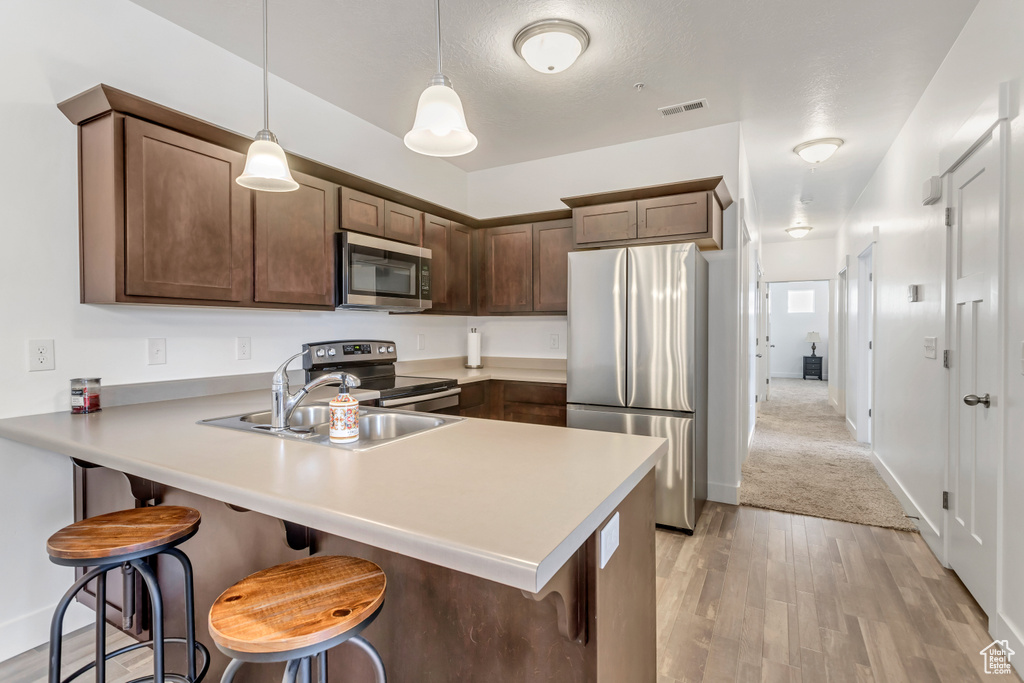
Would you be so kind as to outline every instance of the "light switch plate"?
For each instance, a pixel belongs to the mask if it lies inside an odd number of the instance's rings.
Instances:
[[[425,350],[426,346],[426,339],[425,334],[419,332],[416,336],[417,342],[417,350]]]
[[[558,349],[560,344],[559,334],[550,334],[550,349]]]
[[[166,339],[162,338],[150,338],[147,340],[148,354],[148,365],[155,365],[166,364]]]
[[[937,337],[924,337],[924,354],[926,358],[933,359],[937,359]]]
[[[601,530],[599,534],[599,568],[603,569],[608,563],[619,545],[619,531],[620,527],[619,518],[619,514],[617,511],[613,516]]]

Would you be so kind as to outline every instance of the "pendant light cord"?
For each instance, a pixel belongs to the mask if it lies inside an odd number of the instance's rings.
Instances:
[[[264,130],[269,130],[269,107],[268,84],[268,0],[263,0],[263,72],[264,106]]]
[[[436,23],[437,45],[437,75],[443,75],[442,65],[441,42],[441,32],[440,9],[440,0],[436,0]]]

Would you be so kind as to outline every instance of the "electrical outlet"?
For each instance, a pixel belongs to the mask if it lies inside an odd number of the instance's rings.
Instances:
[[[426,341],[425,334],[419,333],[416,338],[417,338],[417,350],[425,350],[426,346]]]
[[[558,349],[560,344],[559,334],[550,334],[550,349]]]
[[[237,360],[251,360],[251,337],[236,337],[236,354]]]
[[[166,364],[166,339],[162,338],[150,338],[148,341],[148,365],[155,365]]]
[[[29,340],[29,372],[42,371],[51,371],[55,369],[54,341],[51,339],[38,339],[34,340]]]
[[[619,531],[620,527],[619,518],[619,514],[617,511],[604,527],[599,531],[599,568],[604,569],[619,545]]]

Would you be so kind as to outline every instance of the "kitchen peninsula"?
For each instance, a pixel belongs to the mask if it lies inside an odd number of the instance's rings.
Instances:
[[[204,615],[221,590],[252,571],[311,554],[350,554],[378,562],[388,575],[388,593],[381,616],[364,634],[382,653],[391,681],[518,680],[563,682],[655,679],[655,608],[653,468],[667,446],[659,439],[470,418],[361,453],[200,425],[198,420],[266,409],[267,391],[253,391],[107,408],[97,414],[78,416],[63,412],[0,420],[0,436],[75,459],[76,517],[145,504],[187,504],[203,512],[200,533],[183,546],[195,565],[200,639],[209,642]],[[333,680],[364,681],[359,654],[342,647],[331,655]],[[604,567],[599,569],[599,533],[617,512],[619,516],[618,548]],[[156,568],[166,592],[180,587],[180,576],[161,564]],[[246,680],[274,680],[274,666],[249,670]],[[226,660],[216,652],[208,680],[217,680]],[[182,630],[180,613],[168,615],[169,631]],[[110,594],[120,596],[120,576],[112,577]],[[108,606],[108,617],[117,616],[120,603]],[[134,626],[145,629],[144,616]]]

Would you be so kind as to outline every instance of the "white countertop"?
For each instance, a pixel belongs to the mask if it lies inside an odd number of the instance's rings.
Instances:
[[[63,412],[0,420],[0,436],[111,468],[310,527],[531,592],[538,592],[667,451],[664,439],[487,420],[469,419],[362,453],[197,424],[198,420],[268,409],[269,397],[265,390],[117,407],[86,416]]]

